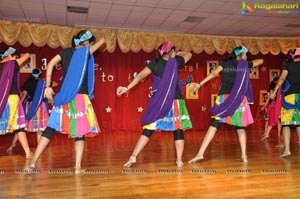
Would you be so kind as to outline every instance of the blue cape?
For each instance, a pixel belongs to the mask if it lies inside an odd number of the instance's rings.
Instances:
[[[69,103],[78,93],[82,85],[86,72],[88,73],[88,93],[90,100],[94,97],[93,93],[94,85],[94,59],[93,55],[90,55],[90,48],[88,47],[83,47],[75,50],[72,56],[67,72],[65,76],[64,81],[59,91],[55,96],[53,100],[53,104],[54,106],[58,106]]]

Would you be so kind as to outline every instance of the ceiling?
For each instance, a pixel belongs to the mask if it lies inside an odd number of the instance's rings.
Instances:
[[[300,36],[300,2],[293,0],[283,0],[279,3],[292,4],[299,4],[299,8],[291,9],[276,9],[269,12],[265,9],[259,9],[254,7],[254,3],[267,4],[274,4],[275,0],[244,0],[245,3],[255,10],[252,13],[240,14],[243,0],[0,0],[0,19],[14,22],[19,21],[34,23],[42,23],[82,27],[93,27],[98,28],[134,30],[140,31],[184,33],[197,34],[243,36],[274,36],[285,37]],[[68,7],[80,7],[88,13],[77,13],[68,11]]]

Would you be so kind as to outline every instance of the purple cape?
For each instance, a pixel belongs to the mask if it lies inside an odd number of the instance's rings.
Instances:
[[[164,70],[163,75],[161,79],[153,75],[152,76],[152,89],[154,92],[153,96],[150,99],[145,113],[141,120],[142,124],[147,125],[145,124],[150,124],[161,118],[165,117],[170,110],[175,96],[175,90],[176,92],[177,83],[179,86],[181,90],[182,88],[178,74],[178,67],[176,58],[172,58],[167,61],[166,66]]]
[[[0,95],[0,116],[1,116],[3,112],[6,105],[11,88],[13,80],[14,74],[14,69],[16,61],[12,60],[5,63],[4,64],[2,72],[0,79],[0,90],[1,88]]]

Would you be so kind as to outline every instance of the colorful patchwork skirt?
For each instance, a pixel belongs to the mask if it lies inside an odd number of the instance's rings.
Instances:
[[[26,127],[26,123],[24,111],[22,104],[18,95],[14,94],[10,95],[9,95],[7,103],[1,116],[0,117],[0,135],[6,134],[7,133],[11,133],[15,130],[21,129]]]
[[[281,124],[284,125],[300,125],[300,109],[286,109],[283,107],[281,107]],[[290,104],[296,104],[299,100],[300,94],[289,94],[291,95],[284,96],[285,101],[289,103]]]
[[[238,106],[237,110],[233,113],[233,115],[225,117],[226,118],[214,117],[213,115],[213,119],[214,118],[220,122],[229,124],[235,126],[241,127],[245,127],[253,123],[254,121],[251,112],[250,107],[248,103],[248,101],[246,97],[244,97],[242,103]],[[229,95],[227,94],[225,95],[221,95],[217,97],[215,103],[218,104],[222,104],[226,99]]]
[[[49,115],[46,104],[45,102],[42,102],[39,107],[35,115],[28,121],[27,122],[27,126],[26,130],[32,132],[40,132],[44,131],[47,126],[47,122],[48,122]],[[25,111],[27,112],[28,110],[28,108],[31,104],[31,102],[27,102],[26,105]]]
[[[192,124],[186,107],[185,103],[183,99],[175,99],[170,110],[167,115],[163,118],[158,120],[153,123],[146,125],[143,126],[143,129],[156,130],[172,131],[180,129],[183,129],[181,130],[192,128]]]
[[[48,122],[47,126],[52,128],[64,134],[68,134],[72,138],[80,137],[84,135],[91,136],[97,134],[100,130],[96,116],[92,105],[87,95],[85,94],[77,94],[75,98],[68,103],[60,106],[53,106]]]

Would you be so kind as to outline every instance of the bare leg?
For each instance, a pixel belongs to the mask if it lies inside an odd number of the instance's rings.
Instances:
[[[264,134],[261,136],[265,136],[265,135],[267,131],[267,129],[269,125],[268,126],[269,123],[267,119],[265,122],[265,127]]]
[[[268,126],[264,135],[261,139],[261,141],[263,141],[269,138],[269,135],[272,129],[272,126]]]
[[[139,139],[140,140],[138,140],[133,152],[128,161],[124,165],[124,167],[131,167],[132,164],[136,162],[136,158],[139,154],[149,141],[149,138],[147,136],[141,135]]]
[[[38,158],[39,158],[41,154],[44,150],[50,141],[48,138],[42,136],[40,140],[39,141],[38,145],[31,161],[31,163],[29,167],[29,169],[35,168],[36,162]]]
[[[38,144],[41,137],[42,133],[43,132],[37,132],[37,142]]]
[[[282,127],[280,123],[277,124],[278,136],[278,145],[275,146],[279,148],[280,148],[284,147],[283,143],[283,139],[281,133],[281,129]]]
[[[176,162],[178,167],[182,167],[183,165],[182,157],[184,148],[184,140],[175,140],[175,141],[176,152],[177,158]]]
[[[81,172],[81,163],[84,150],[84,140],[77,140],[79,141],[75,141],[75,150],[76,158],[75,169],[75,173],[77,174]]]
[[[282,129],[282,131],[284,139],[284,146],[285,148],[283,154],[279,157],[285,157],[291,155],[290,148],[290,127],[288,126],[284,126]]]
[[[7,149],[7,152],[10,153],[12,152],[15,146],[18,139],[18,137],[17,133],[15,133],[10,147]]]
[[[241,156],[242,162],[246,163],[248,162],[247,158],[246,149],[246,142],[247,138],[245,129],[239,129],[237,130],[238,136],[238,137],[241,149]]]
[[[188,162],[190,163],[194,163],[204,158],[204,153],[212,139],[213,139],[217,131],[217,128],[210,126],[208,129],[208,130],[204,138],[200,148],[197,154],[193,159]]]
[[[281,130],[282,126],[279,122],[277,125],[278,135],[280,138],[281,134]]]
[[[26,134],[25,132],[18,132],[17,134],[19,142],[21,143],[22,147],[26,154],[26,158],[28,159],[32,158],[32,156],[28,143],[27,139]]]
[[[300,146],[300,126],[297,126],[296,129],[298,137],[298,140],[297,142]]]

